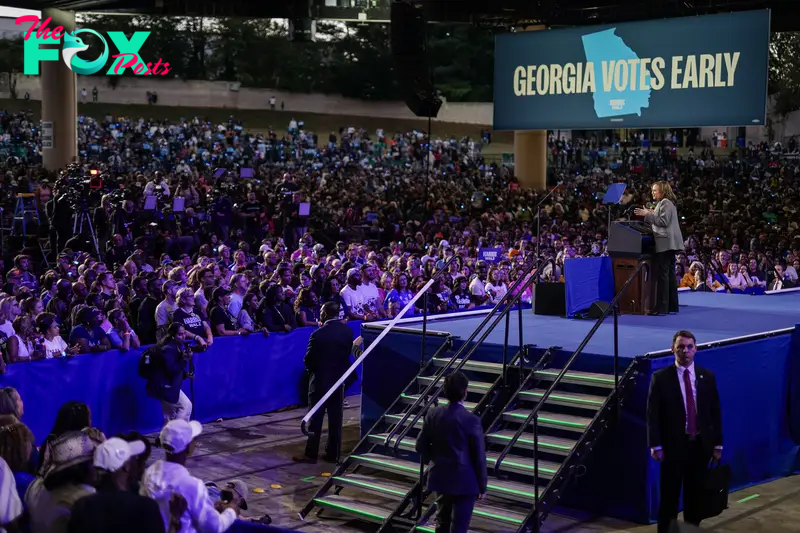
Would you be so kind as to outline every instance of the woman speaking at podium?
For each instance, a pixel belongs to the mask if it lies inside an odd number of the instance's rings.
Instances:
[[[636,208],[634,212],[638,216],[643,216],[645,221],[651,224],[654,237],[656,251],[654,260],[656,272],[656,303],[654,313],[658,315],[665,315],[669,313],[677,313],[679,309],[677,286],[675,271],[675,252],[684,249],[675,203],[676,198],[669,183],[665,181],[660,181],[652,184],[652,197],[657,202],[654,209]]]

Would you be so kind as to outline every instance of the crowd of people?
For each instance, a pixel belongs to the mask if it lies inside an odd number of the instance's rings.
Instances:
[[[0,530],[10,533],[96,533],[113,531],[123,533],[181,533],[224,531],[247,509],[247,487],[243,481],[235,479],[221,486],[195,478],[185,466],[203,429],[199,422],[179,419],[168,422],[160,432],[158,445],[163,449],[163,458],[151,460],[152,446],[147,438],[135,431],[108,438],[92,424],[91,412],[86,404],[74,401],[66,402],[58,412],[52,430],[38,448],[34,434],[21,420],[24,413],[24,401],[14,388],[0,388]]]
[[[619,142],[602,134],[550,139],[553,191],[523,190],[510,167],[486,161],[481,152],[484,139],[447,138],[428,140],[424,132],[369,132],[348,126],[324,135],[308,131],[302,121],[292,120],[286,132],[249,133],[234,117],[220,125],[196,118],[173,122],[117,117],[79,118],[80,162],[56,174],[41,169],[39,125],[26,113],[1,113],[0,117],[5,226],[14,230],[4,246],[0,323],[4,372],[7,364],[156,345],[169,371],[151,373],[139,367],[151,395],[162,400],[166,425],[159,438],[167,456],[144,470],[150,444],[138,434],[107,438],[92,428],[87,408],[76,402],[65,405],[43,447],[37,450],[30,430],[20,422],[24,404],[16,391],[5,389],[0,396],[0,468],[4,469],[0,521],[4,527],[41,532],[92,531],[98,515],[113,515],[115,531],[194,531],[199,520],[223,530],[244,503],[241,486],[227,487],[215,508],[197,504],[206,487],[183,467],[200,429],[179,386],[188,371],[187,341],[203,350],[221,336],[284,335],[299,327],[319,327],[321,305],[336,301],[341,319],[374,321],[406,314],[461,311],[502,302],[514,280],[527,274],[536,254],[549,260],[540,275],[547,282],[562,282],[565,260],[605,255],[608,220],[631,216],[633,208],[649,203],[652,182],[670,181],[676,194],[686,250],[677,254],[676,283],[694,290],[744,291],[751,288],[778,289],[794,287],[800,267],[800,235],[796,213],[800,198],[794,162],[764,144],[723,156],[712,148],[678,151],[676,135],[666,135],[658,146]],[[32,193],[33,214],[24,215],[31,236],[20,235],[20,220],[11,217],[25,193]],[[601,202],[609,183],[628,184],[620,206]],[[425,298],[406,310],[414,295],[446,265]],[[174,498],[164,487],[182,487]],[[521,299],[532,302],[530,287]]]
[[[23,250],[10,250],[0,305],[0,330],[5,337],[4,360],[9,363],[115,349],[128,350],[163,341],[171,324],[179,324],[201,345],[211,345],[217,336],[287,333],[298,327],[319,325],[319,309],[326,300],[339,302],[343,318],[369,321],[394,317],[453,255],[457,257],[431,288],[427,312],[461,311],[502,301],[510,284],[526,270],[536,252],[550,260],[542,275],[546,281],[563,281],[564,260],[604,255],[608,218],[628,217],[633,207],[648,204],[650,183],[664,178],[675,184],[686,251],[678,254],[676,276],[681,286],[701,290],[740,290],[752,287],[789,288],[797,281],[800,241],[795,213],[799,194],[792,164],[778,161],[766,149],[722,157],[708,148],[679,157],[668,142],[654,149],[616,144],[596,136],[571,141],[550,137],[554,158],[562,158],[556,178],[561,182],[540,207],[541,238],[536,242],[537,205],[545,192],[521,189],[510,168],[483,160],[480,139],[434,139],[430,155],[423,132],[387,134],[344,127],[324,140],[293,119],[286,134],[248,134],[235,119],[216,126],[197,118],[176,124],[111,117],[99,122],[82,116],[78,139],[84,160],[55,176],[37,166],[38,130],[26,114],[2,114],[3,141],[14,146],[3,167],[11,206],[19,192],[33,192],[39,215],[27,225],[52,244],[47,262],[31,238]],[[619,207],[602,204],[602,194],[612,181],[629,185]],[[72,222],[76,216],[94,221],[75,233]],[[420,298],[408,314],[421,312],[426,300]],[[522,299],[531,302],[530,287]]]

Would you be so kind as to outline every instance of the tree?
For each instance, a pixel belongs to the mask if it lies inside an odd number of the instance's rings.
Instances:
[[[782,32],[773,34],[770,44],[770,63],[768,83],[769,94],[774,97],[775,111],[781,116],[800,109],[800,64],[798,60],[800,56],[800,33],[794,32]]]
[[[435,85],[449,101],[493,101],[493,72],[494,50],[493,35],[491,30],[462,24],[441,24],[439,25],[429,25],[428,56],[433,68],[433,80]]]

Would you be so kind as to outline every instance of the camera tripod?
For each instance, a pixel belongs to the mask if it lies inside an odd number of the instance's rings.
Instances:
[[[79,236],[83,235],[84,229],[84,220],[86,225],[97,255],[98,261],[102,259],[100,252],[96,235],[92,224],[90,215],[86,209],[84,208],[75,212],[73,226],[73,235]]]

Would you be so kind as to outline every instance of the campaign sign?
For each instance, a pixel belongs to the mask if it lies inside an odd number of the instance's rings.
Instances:
[[[486,261],[488,263],[495,263],[500,261],[503,257],[503,247],[495,247],[493,248],[480,248],[478,254],[478,259]]]
[[[766,117],[770,24],[769,9],[716,15],[656,20],[610,25],[501,34],[495,38],[494,129],[501,130],[651,128],[765,125]]]

